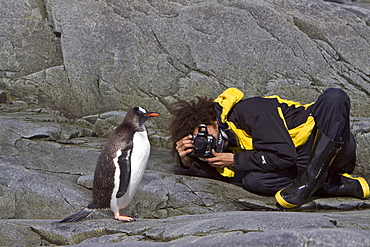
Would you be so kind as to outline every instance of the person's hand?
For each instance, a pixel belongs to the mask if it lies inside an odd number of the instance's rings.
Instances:
[[[212,151],[212,152],[215,157],[205,159],[208,163],[210,166],[218,168],[229,167],[234,166],[234,154],[232,153],[218,153],[213,150]]]
[[[192,152],[193,150],[193,141],[191,138],[193,137],[190,135],[188,135],[176,142],[176,149],[184,166],[189,167],[191,167],[192,159],[186,155]]]

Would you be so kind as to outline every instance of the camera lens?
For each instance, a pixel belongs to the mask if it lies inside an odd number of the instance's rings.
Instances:
[[[206,142],[204,140],[200,139],[196,138],[198,139],[195,139],[193,145],[194,145],[194,149],[197,150],[201,150],[205,148]]]

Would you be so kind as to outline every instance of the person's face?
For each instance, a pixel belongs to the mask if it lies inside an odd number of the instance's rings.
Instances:
[[[218,136],[218,123],[216,122],[212,125],[207,125],[207,130],[209,135],[210,134],[214,136],[216,139]],[[197,135],[198,133],[198,127],[196,127],[193,132],[193,134]]]

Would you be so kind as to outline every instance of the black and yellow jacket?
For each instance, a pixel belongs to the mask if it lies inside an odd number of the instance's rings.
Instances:
[[[311,113],[310,107],[313,103],[305,105],[292,101],[281,99],[279,96],[259,97],[248,98],[243,100],[244,95],[240,90],[233,88],[229,88],[220,95],[215,101],[215,107],[218,117],[219,124],[228,134],[230,140],[235,143],[238,148],[234,149],[235,154],[234,159],[234,169],[219,169],[220,174],[227,177],[233,177],[235,172],[241,171],[250,172],[270,172],[282,170],[296,165],[297,159],[297,150],[306,143],[315,123]]]
[[[190,169],[187,169],[186,174],[219,179],[227,181],[239,172],[275,172],[296,166],[300,147],[304,145],[308,139],[315,124],[313,117],[311,115],[311,107],[314,103],[303,105],[297,102],[282,99],[278,96],[256,97],[244,99],[244,93],[235,88],[230,88],[226,90],[215,99],[215,108],[218,118],[220,129],[226,133],[231,144],[230,150],[235,153],[233,168],[216,169],[199,160],[195,161]]]

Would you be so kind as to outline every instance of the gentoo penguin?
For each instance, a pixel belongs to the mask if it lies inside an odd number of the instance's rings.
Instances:
[[[91,214],[94,209],[106,209],[110,208],[114,215],[115,219],[125,221],[134,221],[134,216],[128,216],[120,215],[119,210],[125,208],[131,201],[142,178],[147,165],[150,152],[150,145],[144,123],[150,117],[160,115],[154,112],[148,112],[144,109],[140,107],[135,107],[128,111],[123,121],[113,132],[107,141],[99,156],[95,170],[92,193],[93,199],[89,205],[78,212],[77,212],[59,222],[72,222],[84,219]]]

